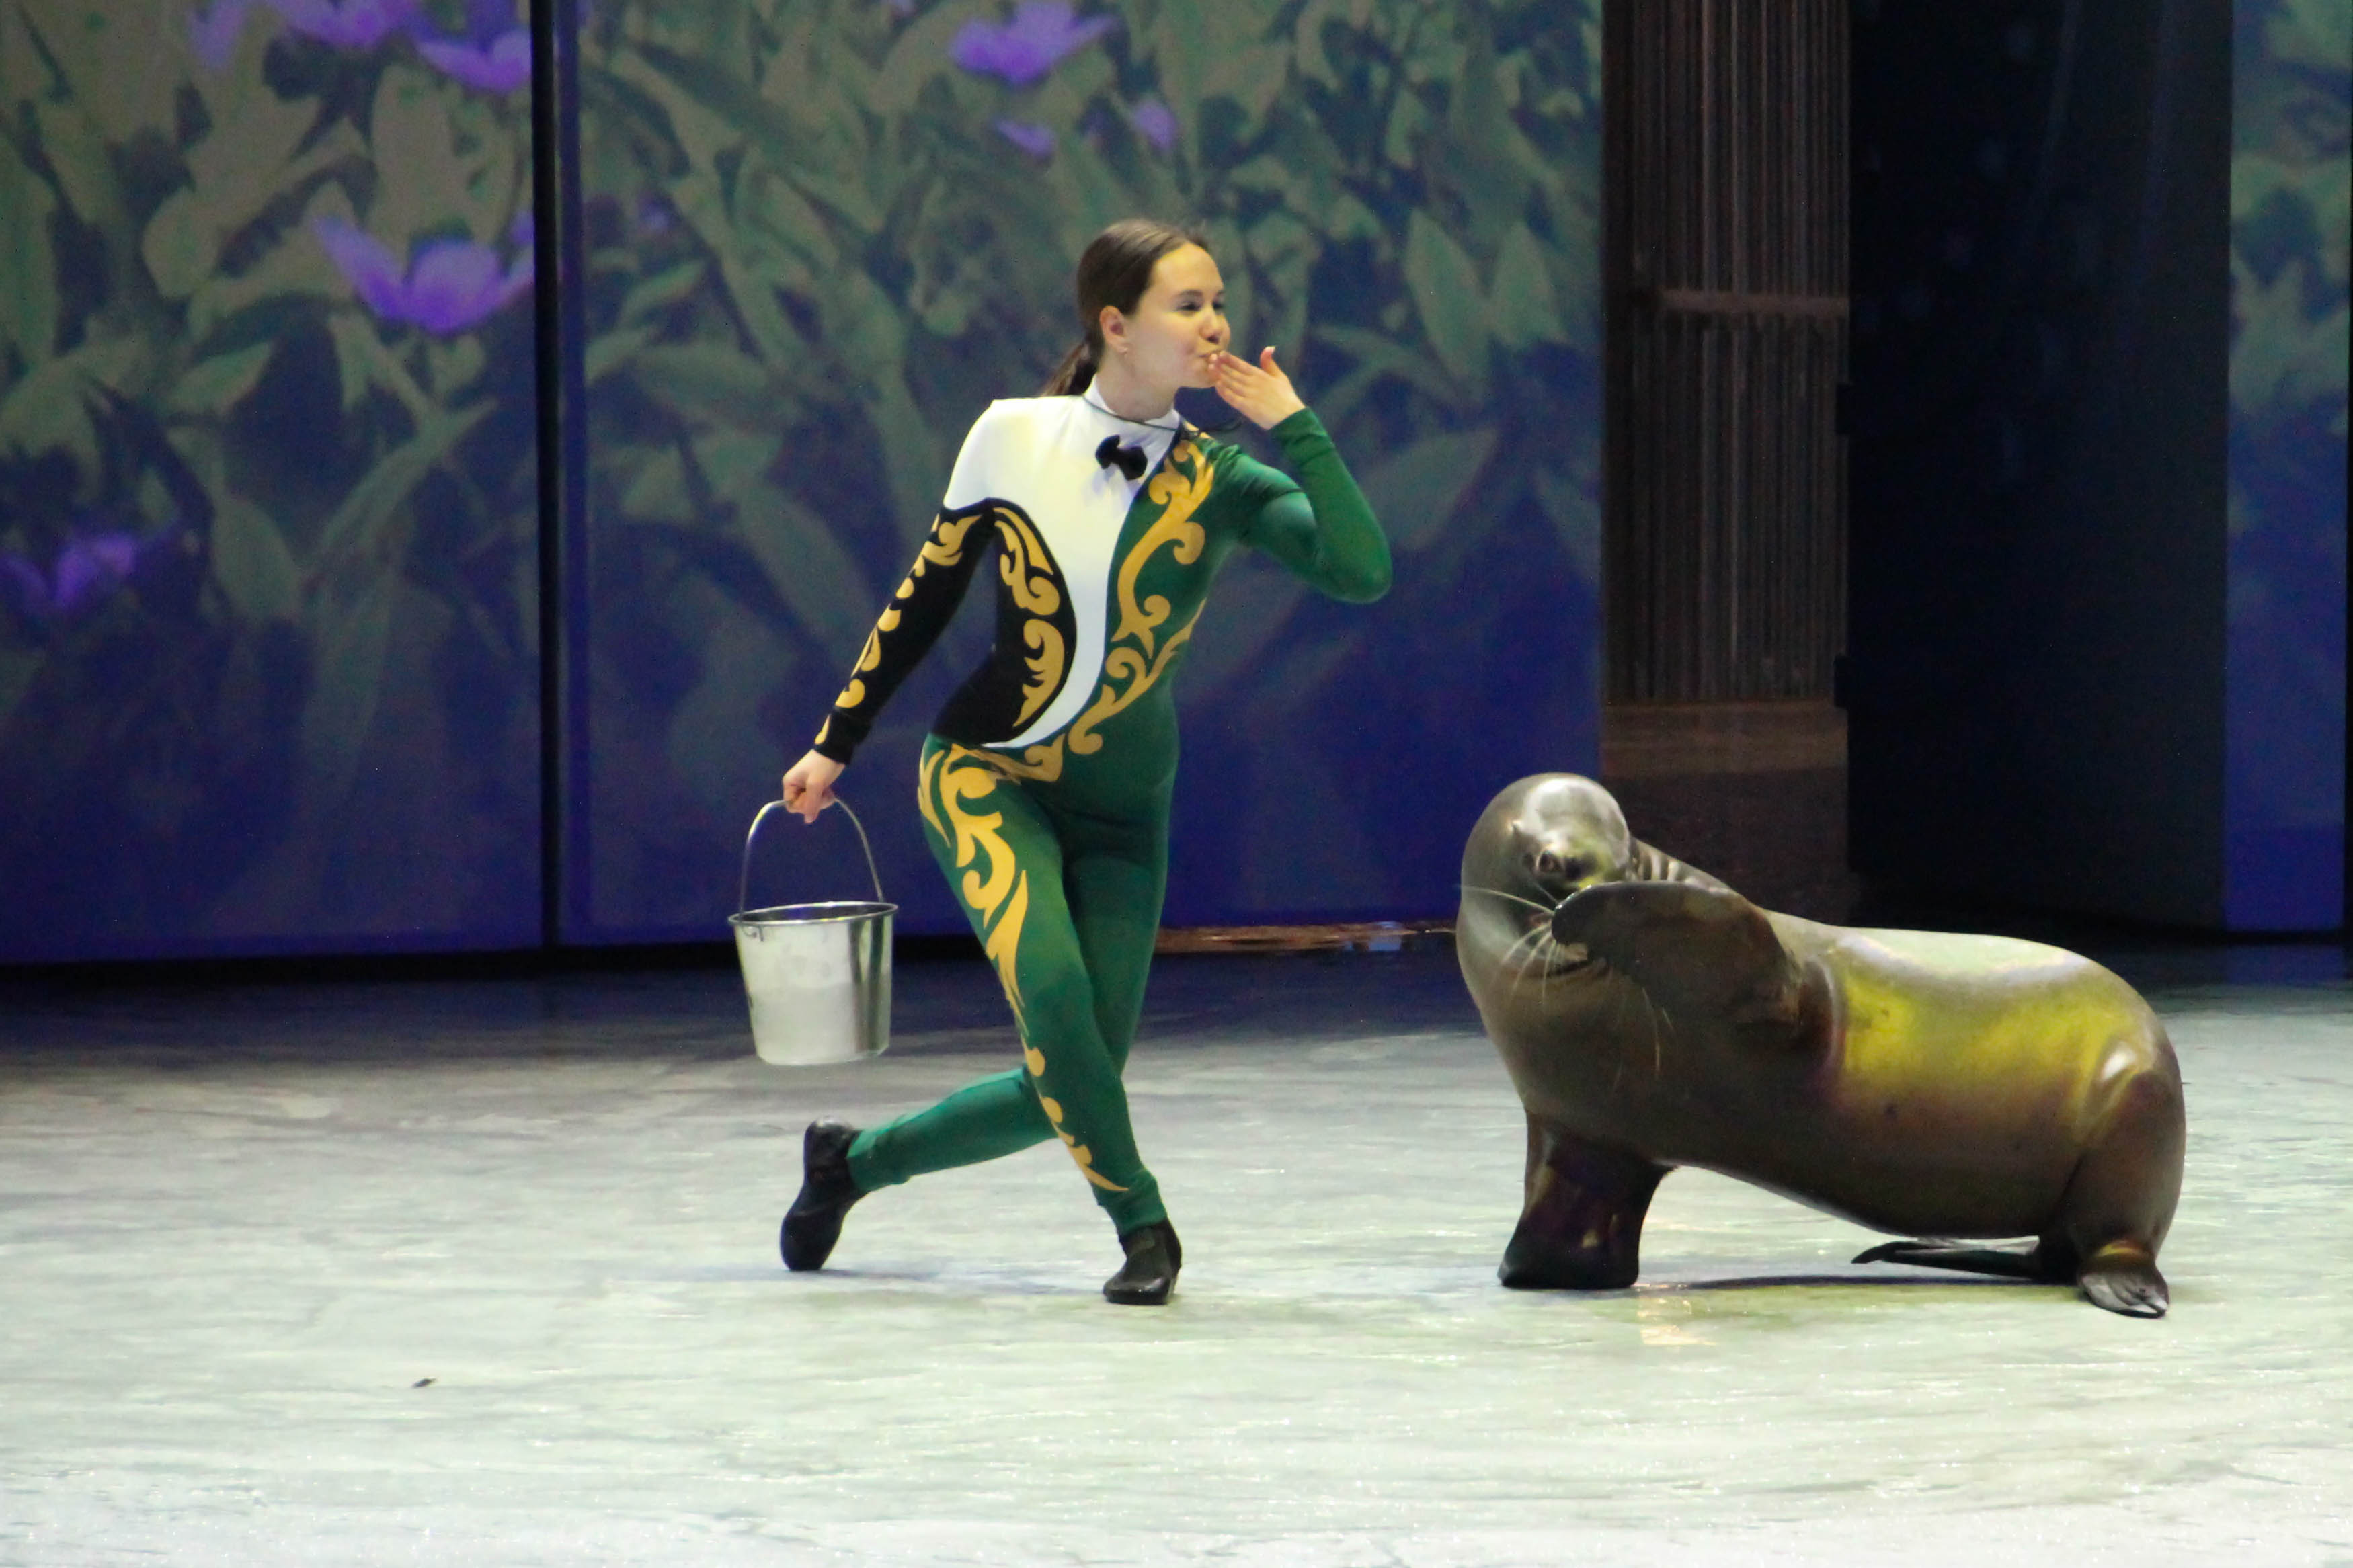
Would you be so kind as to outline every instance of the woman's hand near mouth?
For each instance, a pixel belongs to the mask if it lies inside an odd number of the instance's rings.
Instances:
[[[1286,374],[1277,365],[1274,347],[1264,347],[1257,365],[1224,351],[1213,351],[1217,393],[1230,405],[1261,428],[1270,428],[1305,407]]]

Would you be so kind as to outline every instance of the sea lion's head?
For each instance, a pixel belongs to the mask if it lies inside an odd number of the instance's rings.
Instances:
[[[1575,774],[1549,773],[1518,780],[1494,797],[1472,832],[1463,855],[1458,938],[1467,963],[1474,954],[1517,970],[1535,963],[1552,974],[1580,968],[1586,956],[1533,934],[1548,929],[1553,914],[1568,897],[1587,887],[1623,879],[1635,858],[1635,843],[1615,799],[1595,781]]]

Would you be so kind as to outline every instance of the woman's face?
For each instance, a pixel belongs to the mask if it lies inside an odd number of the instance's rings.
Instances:
[[[1216,384],[1218,364],[1230,336],[1224,312],[1224,286],[1217,264],[1206,250],[1189,243],[1161,256],[1134,310],[1125,314],[1107,307],[1100,318],[1107,349],[1141,384],[1173,393],[1178,387],[1206,388]]]

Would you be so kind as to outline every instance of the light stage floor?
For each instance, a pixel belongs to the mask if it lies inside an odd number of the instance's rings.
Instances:
[[[0,1557],[5,1563],[1000,1564],[2353,1563],[2353,997],[2341,984],[2228,984],[2123,964],[2164,1012],[2186,1068],[2191,1142],[2180,1215],[2164,1256],[2175,1310],[2158,1323],[2108,1316],[2063,1290],[1844,1263],[1871,1234],[1725,1179],[1680,1172],[1660,1191],[1636,1290],[1581,1297],[1504,1292],[1493,1268],[1514,1217],[1523,1147],[1518,1106],[1440,949],[1365,956],[1165,960],[1130,1082],[1141,1136],[1187,1246],[1179,1298],[1166,1310],[1113,1309],[1096,1295],[1116,1247],[1066,1159],[1051,1147],[871,1198],[823,1276],[786,1276],[773,1249],[804,1122],[825,1110],[879,1120],[1011,1059],[987,970],[961,961],[902,966],[899,1049],[859,1067],[791,1070],[755,1062],[727,971],[535,980],[169,989],[0,985]]]

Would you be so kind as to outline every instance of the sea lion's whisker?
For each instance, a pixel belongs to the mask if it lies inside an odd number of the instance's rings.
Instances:
[[[1510,995],[1516,1000],[1519,989],[1526,977],[1528,963],[1538,955],[1537,942],[1549,940],[1549,928],[1538,927],[1517,938],[1504,954],[1504,962],[1512,967],[1513,979]],[[1514,963],[1514,958],[1524,945],[1528,949],[1527,954]]]
[[[1549,905],[1497,889],[1459,882],[1458,889],[1462,891],[1484,893],[1521,904],[1549,916],[1556,911],[1557,905]]]

